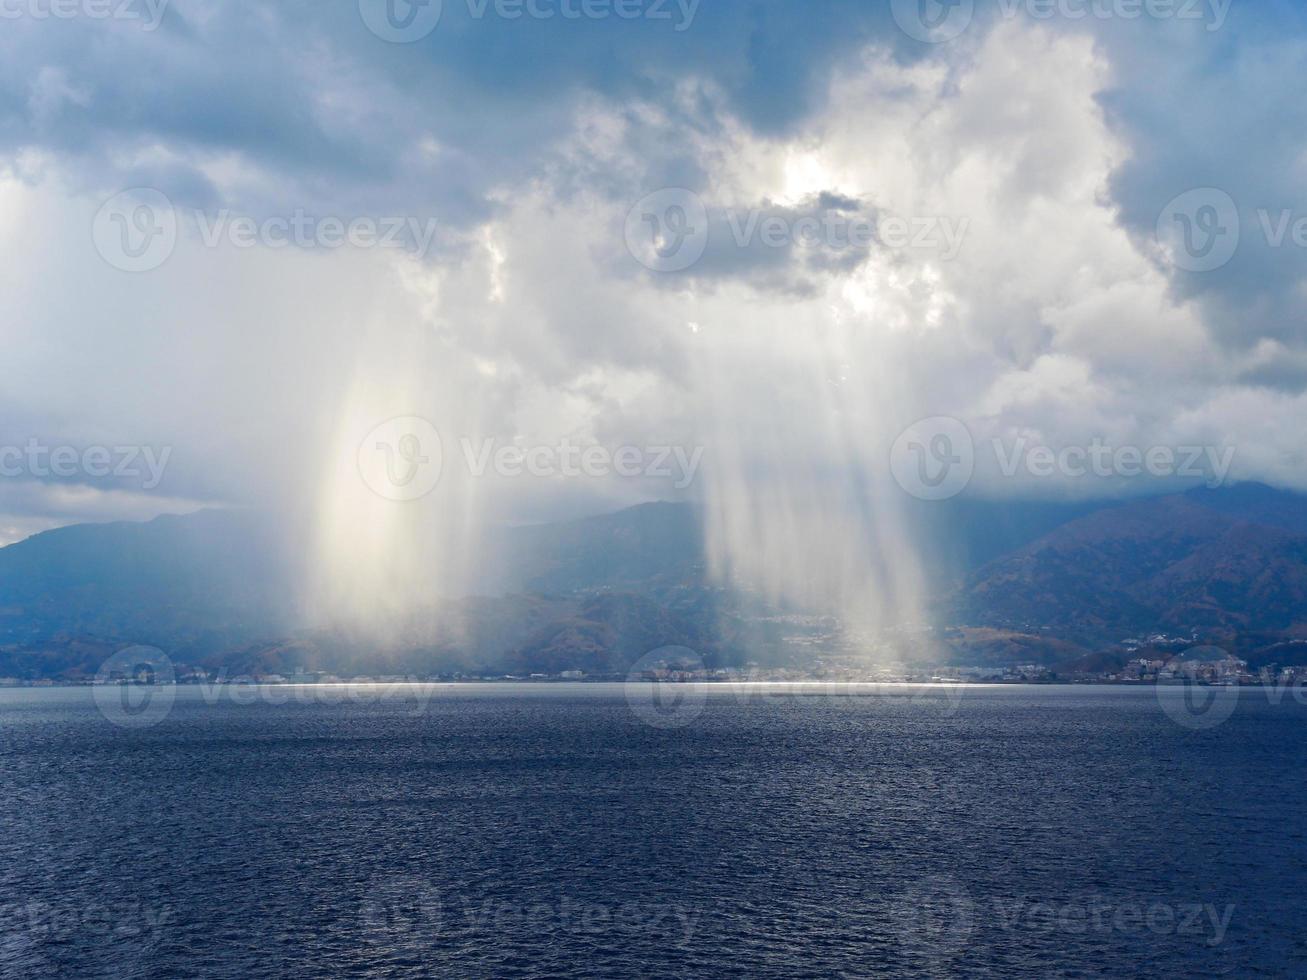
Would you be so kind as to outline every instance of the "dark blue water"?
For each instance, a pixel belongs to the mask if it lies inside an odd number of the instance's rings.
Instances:
[[[644,976],[1300,976],[1307,972],[1306,707],[1248,691],[1228,719],[1207,729],[1176,721],[1151,692],[1095,689],[967,689],[961,696],[889,690],[855,696],[714,692],[663,728],[648,723],[617,687],[455,688],[347,699],[278,694],[212,700],[185,689],[155,725],[130,729],[110,722],[86,689],[0,692],[0,975],[17,977]]]

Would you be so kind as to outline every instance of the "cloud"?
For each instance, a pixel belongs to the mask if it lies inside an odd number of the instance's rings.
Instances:
[[[1168,266],[1154,233],[1166,201],[1195,185],[1227,187],[1242,208],[1292,206],[1303,158],[1288,102],[1301,57],[1301,33],[1274,34],[1248,13],[1214,33],[1171,25],[983,19],[950,44],[919,44],[895,28],[887,6],[836,1],[820,12],[802,4],[703,4],[691,28],[612,21],[510,23],[449,2],[438,28],[414,44],[387,44],[368,32],[353,4],[174,3],[155,33],[130,24],[20,22],[0,40],[0,147],[10,177],[0,183],[0,325],[7,366],[3,441],[173,447],[157,504],[263,505],[315,526],[321,575],[360,600],[379,579],[394,596],[433,578],[452,590],[486,522],[567,516],[655,497],[694,497],[706,506],[715,567],[774,594],[910,607],[919,585],[887,459],[898,435],[919,418],[948,415],[965,422],[980,447],[1021,436],[1053,446],[1235,444],[1237,476],[1306,487],[1296,415],[1303,377],[1300,250],[1251,246],[1206,275]],[[659,479],[473,478],[457,467],[460,438],[509,444],[703,447],[703,474],[687,489]],[[447,468],[428,505],[399,516],[356,478],[359,440],[389,418],[428,417],[443,437]],[[204,240],[215,216],[288,218],[302,212],[314,220],[397,217],[436,222],[432,252]],[[177,241],[159,267],[129,275],[105,261],[88,231],[105,199],[130,186],[157,187],[175,206]],[[0,509],[32,525],[111,513],[104,501],[130,489],[83,478],[85,511],[68,502],[68,480],[0,484]],[[1119,480],[1015,478],[979,460],[971,491],[996,496],[1133,492]],[[698,252],[674,270],[647,258],[688,244]],[[685,213],[633,210],[671,190]]]

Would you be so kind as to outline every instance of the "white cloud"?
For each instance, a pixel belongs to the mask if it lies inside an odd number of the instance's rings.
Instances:
[[[428,415],[452,445],[462,436],[539,444],[570,438],[610,444],[706,446],[703,479],[689,490],[706,503],[715,565],[777,596],[827,596],[875,621],[890,608],[910,610],[919,582],[885,461],[897,433],[931,414],[964,418],[979,439],[1033,432],[1053,446],[1100,437],[1149,445],[1204,439],[1238,441],[1240,476],[1302,484],[1299,400],[1246,382],[1276,359],[1271,349],[1228,365],[1211,339],[1202,307],[1179,297],[1142,242],[1123,227],[1111,189],[1133,152],[1126,132],[1109,124],[1102,97],[1115,83],[1112,55],[1089,36],[1008,22],[968,47],[944,45],[913,64],[874,44],[835,71],[821,108],[780,136],[752,130],[714,78],[685,76],[675,90],[629,106],[593,94],[579,99],[527,178],[508,167],[486,179],[486,217],[443,226],[442,253],[426,263],[379,252],[204,248],[188,230],[164,267],[136,277],[117,272],[95,255],[87,230],[99,202],[52,162],[41,184],[0,184],[0,230],[15,257],[0,272],[0,342],[10,357],[4,399],[17,407],[8,435],[162,443],[176,447],[167,494],[187,500],[261,504],[311,514],[319,529],[318,571],[329,594],[367,600],[379,581],[395,597],[436,584],[454,589],[484,520],[533,519],[675,493],[659,480],[568,483],[446,477],[427,510],[401,515],[358,483],[351,458],[363,433],[394,415]],[[744,254],[728,239],[714,241],[701,264],[678,274],[649,274],[624,249],[626,211],[651,189],[692,186],[711,210],[753,207],[794,217],[827,193],[885,219],[966,221],[956,256],[931,248],[873,248],[841,264],[837,249]],[[419,125],[393,154],[384,197],[391,203],[413,177],[409,208],[424,217],[443,164],[460,161],[457,147]],[[274,208],[296,184],[235,150],[188,156],[215,192]],[[367,116],[367,97],[337,86],[314,109],[346,130]],[[53,75],[41,83],[46,114],[78,100],[78,88]],[[979,489],[999,496],[1032,489],[982,467]],[[29,520],[83,517],[53,507]],[[371,81],[366,63],[349,63],[350,78]],[[330,199],[331,181],[316,181],[315,200]],[[354,203],[368,196],[347,185],[339,196]],[[161,139],[158,166],[174,151]]]

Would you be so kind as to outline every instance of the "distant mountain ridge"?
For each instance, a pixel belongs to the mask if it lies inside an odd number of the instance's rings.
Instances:
[[[62,632],[131,637],[137,642],[215,648],[241,637],[253,638],[296,625],[296,614],[284,585],[297,573],[289,554],[271,544],[277,538],[263,519],[249,513],[211,510],[184,516],[162,516],[149,522],[69,526],[48,531],[0,549],[0,645],[43,639]]]
[[[399,637],[385,644],[305,619],[292,588],[301,575],[304,549],[294,549],[267,519],[243,512],[211,511],[147,522],[62,527],[0,550],[0,677],[91,672],[115,645],[158,645],[186,663],[206,663],[237,671],[298,669],[306,659],[331,671],[422,671],[453,666],[473,672],[618,672],[652,648],[683,644],[723,664],[787,648],[774,617],[708,580],[700,518],[689,505],[656,503],[571,522],[496,530],[488,538],[482,570],[468,597],[439,599]],[[908,514],[929,557],[939,625],[975,628],[961,657],[1034,659],[1033,638],[1043,637],[1052,658],[1058,637],[1089,648],[1145,630],[1260,632],[1270,637],[1307,635],[1307,496],[1253,485],[1120,502],[1046,503],[959,501],[921,505]],[[799,646],[809,657],[823,648],[820,628]]]
[[[1065,631],[1122,631],[1152,629],[1307,630],[1307,497],[1254,486],[1224,492],[1207,490],[1125,503],[1073,520],[1012,553],[988,563],[970,576],[957,601],[959,617],[988,625],[1049,627]]]

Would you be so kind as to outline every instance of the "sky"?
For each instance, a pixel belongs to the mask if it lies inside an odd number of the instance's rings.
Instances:
[[[1307,7],[1284,0],[772,0],[430,0],[224,0],[3,0],[0,4],[0,545],[64,523],[146,518],[207,507],[256,507],[308,526],[338,600],[383,576],[391,593],[420,576],[468,563],[484,526],[570,518],[654,499],[691,499],[705,510],[716,566],[775,591],[879,582],[891,602],[916,586],[885,562],[912,549],[895,521],[903,499],[1101,497],[1252,480],[1305,490],[1307,134],[1299,86],[1307,68]]]

